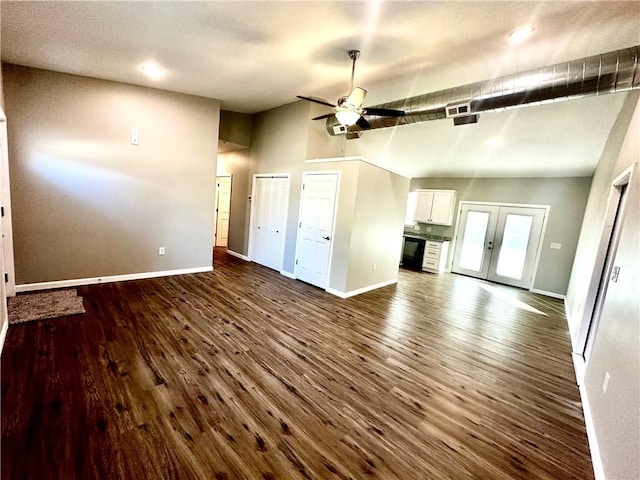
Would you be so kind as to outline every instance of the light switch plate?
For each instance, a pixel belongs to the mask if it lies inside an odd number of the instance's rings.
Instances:
[[[553,242],[550,244],[550,248],[553,249],[561,249],[561,244],[559,243],[553,243]]]

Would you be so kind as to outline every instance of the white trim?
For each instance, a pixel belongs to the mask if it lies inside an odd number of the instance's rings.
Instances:
[[[560,294],[553,292],[532,288],[528,291],[535,293],[554,298],[562,300],[565,300],[565,295]],[[566,301],[565,303],[565,313],[566,311]]]
[[[588,286],[581,313],[578,317],[579,324],[572,330],[570,322],[569,329],[573,350],[583,358],[585,372],[591,351],[592,343],[597,333],[598,322],[595,320],[590,336],[591,323],[597,308],[598,293],[602,280],[609,277],[610,272],[604,272],[607,267],[607,253],[610,248],[617,248],[616,241],[615,221],[617,216],[624,217],[626,206],[627,196],[622,196],[622,186],[630,184],[636,163],[628,167],[610,183],[607,203],[600,229],[600,236]],[[613,267],[612,263],[609,267]]]
[[[526,204],[520,203],[498,202],[490,202],[478,201],[466,200],[458,202],[461,209],[462,204],[470,204],[489,205],[493,205],[509,207],[526,208],[541,208],[550,209],[550,205],[540,204]]]
[[[296,280],[296,276],[292,273],[288,272],[284,270],[282,270],[281,269],[280,274],[288,278]]]
[[[343,292],[335,289],[329,288],[326,289],[326,292],[344,299],[370,291],[387,286],[398,283],[398,279],[393,279],[387,281],[365,287],[359,289],[353,290],[347,292]]]
[[[184,269],[138,273],[100,277],[94,277],[45,282],[17,285],[16,292],[24,292],[88,285],[132,280],[147,279],[167,276],[207,272],[214,271],[212,266],[198,267]]]
[[[4,268],[4,273],[8,273],[8,280],[5,284],[6,291],[6,295],[10,297],[15,296],[16,291],[15,278],[14,245],[13,246],[11,195],[10,186],[8,144],[7,125],[5,113],[0,109],[0,201],[4,209],[4,215],[0,221],[2,224],[2,249]]]
[[[305,160],[305,163],[311,164],[316,163],[342,162],[343,161],[361,161],[368,164],[406,178],[411,179],[412,177],[406,175],[397,170],[376,163],[370,160],[360,156],[347,156],[341,157],[319,158]]]
[[[579,389],[587,434],[593,468],[596,480],[606,480],[596,435],[585,385],[581,385]]]
[[[9,324],[7,320],[3,325],[1,330],[0,331],[0,355],[1,355],[5,341],[8,330],[8,328]]]
[[[241,259],[245,261],[250,261],[250,259],[249,257],[234,251],[228,249],[227,248],[226,253],[230,255]]]

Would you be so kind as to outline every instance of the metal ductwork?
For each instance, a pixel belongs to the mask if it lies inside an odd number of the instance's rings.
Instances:
[[[399,117],[381,117],[370,115],[364,117],[372,127],[364,129],[356,125],[349,127],[346,133],[354,133],[358,131],[390,127],[453,117],[456,124],[475,123],[478,113],[506,110],[505,109],[549,103],[584,97],[625,91],[640,88],[640,73],[638,63],[640,45],[624,49],[496,78],[373,106],[377,108],[403,110],[406,115]],[[334,115],[327,119],[327,130],[330,135],[337,135],[340,129],[335,129],[338,123]]]

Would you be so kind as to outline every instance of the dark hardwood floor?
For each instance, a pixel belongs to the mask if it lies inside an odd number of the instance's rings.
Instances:
[[[569,339],[561,301],[452,274],[435,275],[401,271],[399,284],[345,300],[216,250],[215,272],[81,287],[78,293],[83,296],[87,314],[10,326],[2,358],[2,480],[79,479],[403,479],[593,479],[579,395],[573,376]]]

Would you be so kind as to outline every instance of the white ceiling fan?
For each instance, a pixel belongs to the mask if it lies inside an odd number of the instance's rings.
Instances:
[[[328,118],[334,116],[339,123],[347,127],[355,124],[364,129],[370,128],[370,123],[362,116],[371,115],[394,117],[402,116],[406,113],[400,110],[396,110],[379,108],[367,108],[362,106],[368,90],[358,87],[354,87],[354,80],[356,60],[360,57],[360,50],[351,50],[347,53],[352,61],[351,84],[351,89],[349,95],[340,97],[337,101],[335,105],[323,99],[305,96],[297,96],[297,98],[325,105],[334,109],[334,113],[325,114],[314,118],[311,120],[319,120]]]

